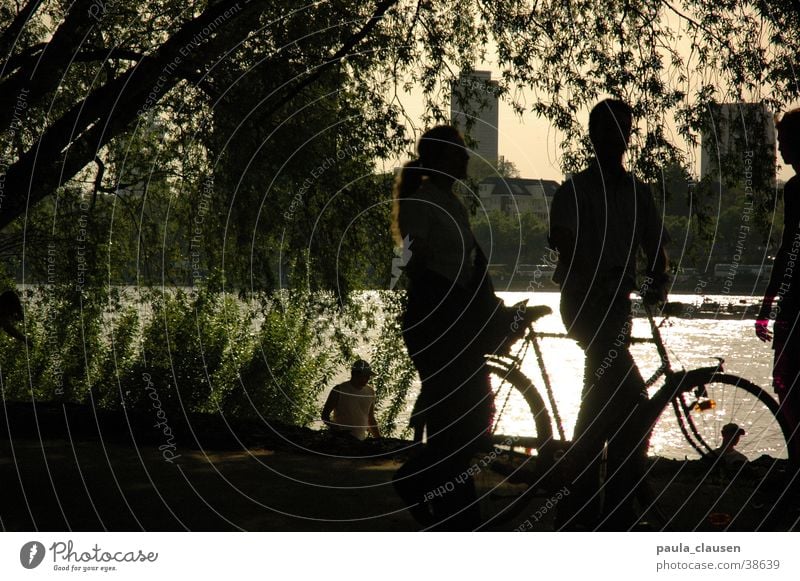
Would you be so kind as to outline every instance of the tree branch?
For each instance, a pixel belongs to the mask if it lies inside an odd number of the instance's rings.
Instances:
[[[14,19],[0,35],[0,55],[10,55],[17,40],[24,27],[42,3],[42,0],[29,0],[27,4],[23,7]],[[5,62],[0,68],[0,76],[5,68]]]
[[[300,94],[302,90],[319,80],[325,71],[348,56],[351,52],[375,27],[391,7],[398,3],[398,0],[384,0],[377,5],[376,10],[361,30],[350,36],[336,52],[331,57],[316,68],[313,73],[307,76],[295,85],[280,99],[273,105],[266,114],[268,116],[274,114]]]
[[[89,213],[92,213],[96,204],[97,196],[102,186],[103,177],[104,177],[106,169],[104,162],[100,158],[99,156],[95,156],[94,162],[98,165],[98,170],[94,182],[93,186],[92,198]]]
[[[181,61],[191,47],[201,46],[208,41],[208,34],[202,32],[213,26],[219,27],[256,10],[265,0],[252,0],[243,11],[238,7],[242,0],[221,0],[205,10],[201,15],[186,23],[150,56],[146,56],[123,74],[95,90],[83,100],[77,103],[44,131],[37,142],[7,169],[4,191],[0,192],[0,230],[24,211],[26,205],[32,205],[54,191],[94,159],[100,149],[129,126],[138,116],[151,108],[182,79],[173,64]],[[258,25],[258,18],[245,20],[254,27]]]
[[[88,15],[93,0],[75,0],[63,23],[59,26],[45,48],[32,74],[28,75],[24,69],[0,83],[0,131],[7,130],[12,121],[20,99],[23,99],[28,107],[39,103],[56,90],[75,53],[95,23]]]
[[[728,40],[720,37],[703,24],[675,8],[668,0],[662,0],[662,4],[679,17],[684,20],[692,26],[702,31],[710,38],[714,40],[726,48],[729,52],[733,53],[733,48]]]
[[[182,79],[176,63],[181,62],[186,64],[185,53],[188,47],[198,47],[197,39],[205,29],[236,7],[232,17],[238,19],[243,15],[258,10],[259,0],[252,0],[244,10],[237,9],[241,1],[223,0],[206,9],[201,15],[186,24],[172,36],[151,56],[142,58],[137,65],[94,91],[85,99],[74,106],[46,129],[38,141],[8,169],[5,178],[5,199],[0,199],[0,230],[24,211],[26,205],[32,205],[54,191],[93,160],[100,148],[123,131],[143,113],[151,108]],[[350,36],[338,50],[312,74],[295,85],[273,108],[272,114],[289,102],[306,87],[320,78],[324,71],[348,56],[363,39],[368,36],[389,8],[396,4],[398,0],[382,0],[362,29]],[[258,18],[250,18],[245,21],[253,27],[258,26]],[[219,51],[224,51],[228,46],[214,46]],[[209,41],[204,37],[200,49]],[[207,59],[213,56],[204,53],[202,58]]]
[[[7,77],[14,71],[19,68],[34,61],[45,47],[47,46],[47,43],[42,42],[29,46],[19,53],[8,58],[0,67],[0,78]]]

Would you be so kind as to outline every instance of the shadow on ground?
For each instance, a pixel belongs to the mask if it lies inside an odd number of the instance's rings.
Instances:
[[[419,531],[393,490],[390,478],[411,452],[411,442],[391,439],[363,444],[311,430],[260,421],[230,423],[217,415],[193,416],[179,426],[168,445],[161,430],[154,430],[152,418],[116,412],[97,414],[85,406],[5,402],[0,422],[0,528],[9,531],[182,531]],[[649,481],[658,518],[648,515],[652,530],[752,531],[761,530],[795,530],[798,526],[798,495],[785,462],[764,456],[739,472],[712,469],[698,461],[652,460]],[[513,519],[495,520],[485,529],[552,531],[554,510],[544,510],[553,491],[529,490]]]

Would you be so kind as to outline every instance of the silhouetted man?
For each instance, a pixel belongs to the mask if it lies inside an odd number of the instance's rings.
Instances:
[[[640,247],[646,253],[648,273],[643,288],[647,302],[658,302],[666,297],[667,257],[663,247],[668,238],[648,187],[624,169],[623,160],[632,128],[632,110],[625,102],[608,99],[597,104],[590,113],[589,131],[596,157],[588,168],[572,177],[557,190],[551,208],[550,244],[560,253],[554,279],[561,287],[561,315],[569,335],[576,340],[586,355],[582,400],[567,464],[575,469],[572,493],[559,507],[559,523],[566,528],[585,529],[600,527],[612,530],[627,529],[636,523],[632,507],[633,493],[643,474],[646,447],[641,428],[633,420],[633,413],[646,394],[644,382],[630,354],[631,306],[629,295],[636,287],[636,258]],[[599,460],[606,442],[608,449],[603,518],[596,520],[599,500]]]

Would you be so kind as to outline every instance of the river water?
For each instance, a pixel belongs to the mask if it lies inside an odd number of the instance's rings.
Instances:
[[[774,397],[770,377],[773,353],[771,347],[755,338],[753,319],[673,318],[661,330],[674,369],[703,367],[713,365],[719,356],[725,359],[725,372],[740,376],[763,388]],[[778,427],[769,411],[742,390],[725,389],[708,394],[715,400],[716,408],[693,414],[698,428],[711,446],[720,445],[720,428],[731,420],[739,423],[747,432],[737,448],[752,460],[764,454],[786,458],[785,446]],[[583,352],[569,339],[544,339],[542,343],[542,351],[566,437],[570,438],[580,402],[583,370]],[[680,459],[699,457],[683,437],[673,415],[665,414],[654,432],[651,442],[650,454]],[[563,333],[565,329],[558,314],[559,294],[554,292],[508,292],[499,294],[508,305],[527,298],[530,305],[547,304],[553,309],[553,314],[538,320],[536,330]],[[532,418],[522,399],[509,399],[506,405],[504,395],[498,394],[497,408],[504,408],[497,432],[505,434],[532,435]],[[648,378],[659,366],[658,355],[653,344],[639,344],[632,347],[632,352],[644,377]],[[546,398],[542,378],[532,349],[523,361],[522,369]],[[644,337],[650,336],[647,319],[634,319],[633,336]],[[758,299],[753,297],[707,297],[723,304],[741,299],[751,303]],[[691,303],[699,302],[697,295],[670,295],[670,300]]]

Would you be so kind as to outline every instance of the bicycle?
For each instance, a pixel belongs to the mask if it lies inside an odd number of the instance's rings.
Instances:
[[[643,518],[661,523],[658,528],[686,528],[693,514],[701,517],[692,529],[729,527],[741,513],[742,503],[759,508],[764,493],[757,490],[744,500],[731,483],[748,471],[725,474],[715,450],[719,447],[721,427],[728,422],[744,426],[751,438],[770,438],[776,448],[787,449],[786,442],[790,430],[779,411],[778,403],[760,387],[745,379],[724,372],[722,357],[715,365],[688,370],[674,369],[661,335],[661,327],[669,319],[669,303],[662,311],[663,319],[657,325],[653,311],[644,306],[652,337],[631,339],[631,343],[653,343],[658,353],[661,365],[645,383],[649,391],[663,378],[663,385],[650,395],[648,405],[640,410],[643,426],[648,426],[648,453],[663,435],[678,432],[700,457],[699,463],[692,464],[688,461],[649,461],[648,475],[659,479],[661,486],[659,495],[639,497]],[[535,321],[552,312],[548,307],[529,307],[525,334],[514,354],[488,356],[487,365],[492,376],[496,411],[492,434],[495,449],[476,461],[476,485],[485,528],[505,523],[518,516],[534,498],[542,498],[560,486],[557,464],[560,457],[569,446],[539,342],[543,339],[570,339],[565,333],[538,332],[534,328]],[[525,436],[503,433],[504,415],[512,409],[518,416],[523,409],[535,434]],[[522,372],[522,361],[532,348],[546,391],[546,401],[531,379]],[[552,515],[553,497],[540,506]],[[732,516],[732,507],[740,506],[739,512]],[[790,463],[796,466],[798,458],[789,457]],[[767,475],[774,470],[774,463],[767,467]],[[686,484],[687,474],[696,484]]]

